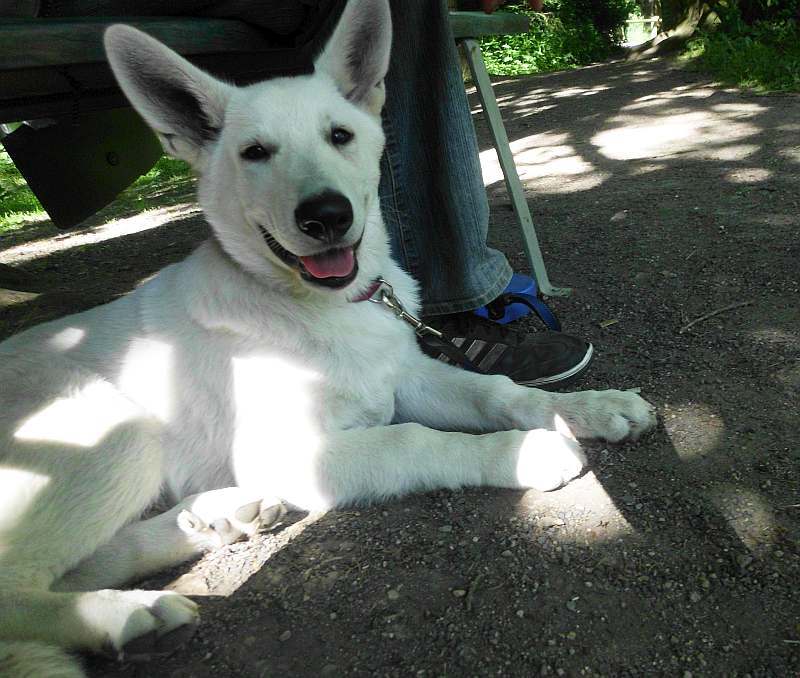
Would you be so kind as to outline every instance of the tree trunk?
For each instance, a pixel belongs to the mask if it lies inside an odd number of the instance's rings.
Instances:
[[[680,50],[700,26],[714,26],[716,15],[713,10],[716,0],[661,0],[662,25],[661,32],[649,41],[629,49],[627,59],[634,60],[658,56]]]

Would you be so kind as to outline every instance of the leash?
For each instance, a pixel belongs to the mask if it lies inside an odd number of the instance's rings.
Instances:
[[[402,303],[396,296],[390,283],[379,276],[364,294],[352,300],[353,302],[366,301],[382,305],[390,310],[395,317],[407,323],[413,328],[415,333],[423,342],[447,356],[452,361],[473,372],[484,373],[475,364],[440,331],[424,323],[418,318],[406,311]]]

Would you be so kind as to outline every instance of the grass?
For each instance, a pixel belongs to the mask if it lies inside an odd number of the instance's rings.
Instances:
[[[163,156],[154,167],[118,196],[116,200],[106,209],[104,216],[109,220],[174,202],[174,197],[167,198],[165,194],[183,186],[188,189],[193,181],[191,173],[186,163]],[[0,149],[0,235],[47,219],[47,215],[6,152]]]
[[[481,40],[481,48],[489,73],[496,75],[523,75],[574,68],[606,59],[614,53],[616,45],[601,33],[589,19],[566,14],[562,17],[557,13],[539,13],[516,9],[514,11],[525,14],[530,19],[530,30],[524,34],[492,37]]]
[[[711,32],[702,32],[689,42],[681,58],[697,69],[709,73],[726,83],[763,92],[772,91],[800,91],[800,28],[792,18],[772,21],[763,21],[748,25],[741,22],[733,22],[728,27],[723,23],[718,30]]]
[[[28,187],[24,179],[19,173],[4,150],[0,150],[0,233],[20,228],[32,221],[37,221],[45,218],[41,205]]]

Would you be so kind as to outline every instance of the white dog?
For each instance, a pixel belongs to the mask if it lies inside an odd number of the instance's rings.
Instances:
[[[414,491],[475,485],[553,490],[579,474],[586,462],[576,439],[553,430],[559,417],[576,436],[618,441],[639,436],[654,425],[654,409],[634,393],[615,391],[555,394],[517,386],[505,377],[476,375],[431,359],[418,350],[413,329],[377,300],[388,297],[376,281],[385,279],[411,314],[418,312],[417,284],[391,260],[377,196],[383,137],[380,118],[391,39],[388,0],[351,0],[312,74],[238,88],[212,78],[148,36],[122,25],[107,30],[106,47],[113,70],[133,105],[160,136],[168,152],[189,161],[200,175],[199,198],[214,232],[212,240],[129,295],[115,302],[27,330],[0,345],[0,675],[80,677],[80,668],[58,648],[108,650],[118,657],[166,651],[197,623],[196,604],[174,593],[110,588],[251,533],[280,514],[282,502],[311,509],[382,499]],[[140,516],[159,499],[173,508],[147,521]]]

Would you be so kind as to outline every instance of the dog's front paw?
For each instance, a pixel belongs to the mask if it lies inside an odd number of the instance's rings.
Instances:
[[[589,391],[566,394],[560,394],[556,402],[556,414],[562,418],[573,435],[582,438],[598,438],[613,442],[636,439],[656,425],[656,412],[653,406],[633,391],[605,390],[607,391]]]
[[[517,479],[521,487],[528,487],[546,491],[557,489],[579,475],[586,464],[586,458],[579,443],[573,439],[554,431],[539,429],[527,432],[518,456],[516,472]]]
[[[252,536],[261,529],[274,526],[286,513],[286,507],[277,499],[259,499],[239,487],[230,487],[206,492],[188,497],[179,504],[177,517],[179,528],[202,550],[208,550],[233,543],[243,538]]]

